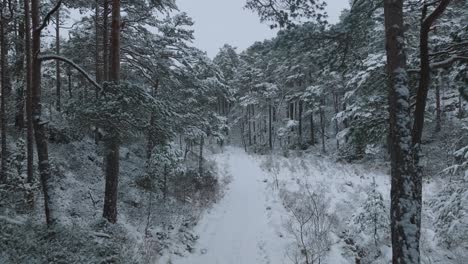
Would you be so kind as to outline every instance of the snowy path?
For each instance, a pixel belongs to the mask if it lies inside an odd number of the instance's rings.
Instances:
[[[216,159],[219,164],[227,164],[227,169],[232,177],[232,181],[229,186],[225,196],[213,209],[202,218],[195,231],[200,237],[194,254],[190,254],[184,258],[177,257],[171,261],[175,264],[273,264],[285,263],[284,256],[286,241],[277,234],[269,216],[269,204],[266,200],[267,187],[263,181],[267,177],[256,160],[246,154],[240,149],[228,148],[225,154],[218,155]]]

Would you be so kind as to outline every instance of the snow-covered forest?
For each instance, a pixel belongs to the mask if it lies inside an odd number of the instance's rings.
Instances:
[[[468,264],[468,0],[349,0],[349,7],[341,12],[338,23],[329,23],[326,7],[332,0],[242,0],[243,7],[279,33],[272,39],[259,39],[245,50],[226,43],[212,59],[196,42],[194,18],[179,8],[178,0],[0,0],[0,149],[0,263],[150,263],[173,264],[354,264],[377,263],[410,264]]]

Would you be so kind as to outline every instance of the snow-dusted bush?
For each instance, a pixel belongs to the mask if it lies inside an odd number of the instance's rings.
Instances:
[[[272,154],[267,156],[262,165],[263,169],[266,170],[273,179],[274,187],[277,189],[281,188],[280,187],[279,175],[281,170],[281,165],[279,160]]]
[[[108,226],[104,223],[99,223],[92,228],[83,228],[78,226],[68,227],[60,226],[48,227],[30,222],[16,219],[0,218],[0,263],[8,264],[21,263],[39,264],[46,263],[141,263],[136,254],[140,245],[126,232],[124,228],[118,225],[112,226]]]
[[[159,194],[163,200],[174,199],[184,202],[192,202],[198,204],[203,204],[210,203],[217,198],[219,190],[219,185],[217,173],[215,169],[215,164],[203,158],[202,167],[203,165],[203,175],[200,175],[199,166],[199,156],[194,151],[183,152],[178,144],[172,142],[166,145],[158,145],[154,148],[151,156],[147,163],[146,175],[136,180],[136,182],[139,187],[148,191]]]
[[[160,190],[165,198],[168,192],[168,187],[169,182],[174,182],[174,177],[181,175],[186,171],[182,152],[176,144],[172,142],[166,145],[157,145],[153,150],[147,166],[149,177],[155,179],[158,190]]]
[[[465,252],[461,254],[458,254],[460,259],[468,259],[468,232],[468,183],[467,179],[459,178],[453,180],[435,196],[435,198],[429,202],[429,204],[435,216],[435,231],[439,238],[439,242],[452,252]],[[468,178],[468,170],[466,173],[466,178]]]
[[[390,243],[390,220],[389,205],[384,199],[382,195],[378,190],[378,186],[374,179],[373,183],[369,187],[366,194],[366,198],[348,223],[348,231],[346,239],[348,243],[353,246],[352,251],[358,251],[356,252],[362,263],[374,263],[382,254],[382,246],[389,245]]]
[[[468,147],[466,146],[459,149],[453,153],[455,164],[444,170],[443,174],[447,175],[446,183],[440,191],[433,196],[435,197],[427,202],[434,217],[434,225],[439,244],[448,249],[453,254],[452,259],[468,259],[468,230],[468,165]]]
[[[330,212],[329,207],[330,202],[325,189],[320,187],[314,188],[307,184],[301,185],[299,191],[293,192],[285,190],[281,190],[281,197],[284,205],[289,214],[288,220],[285,224],[285,229],[295,238],[295,243],[289,248],[288,255],[293,262],[299,264],[306,263],[304,264],[320,263],[320,261],[327,253],[332,245],[331,232],[336,220],[336,216]]]

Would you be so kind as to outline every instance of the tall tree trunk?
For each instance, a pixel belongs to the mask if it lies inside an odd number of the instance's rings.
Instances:
[[[299,140],[298,142],[300,147],[302,145],[302,141],[303,125],[302,121],[303,111],[303,102],[301,99],[298,104],[299,104],[298,119],[299,124],[298,131]]]
[[[60,61],[56,59],[56,108],[59,113],[61,110],[61,74]],[[56,23],[56,29],[55,27],[56,33],[56,40],[55,47],[57,56],[58,55],[60,55],[60,10],[61,9],[57,10],[55,15],[57,16],[55,17]]]
[[[204,140],[204,136],[201,136],[200,142],[199,159],[199,176],[202,177],[203,175],[203,156]]]
[[[270,101],[269,108],[269,121],[268,128],[269,144],[270,150],[273,150],[273,146],[272,133],[272,117],[273,119],[272,106]]]
[[[27,133],[27,179],[29,184],[33,183],[34,179],[34,139],[33,116],[33,107],[32,98],[33,94],[32,87],[32,68],[31,45],[31,28],[30,5],[30,0],[24,0],[25,22],[25,47],[26,67],[25,71],[26,85],[26,111]]]
[[[100,23],[100,17],[99,0],[95,0],[95,66],[96,82],[100,84],[102,83],[100,64],[100,45],[99,40],[100,42],[99,36],[100,32],[99,28],[100,26],[99,21]],[[100,90],[96,89],[95,97],[98,98],[99,91]]]
[[[15,47],[16,53],[16,64],[15,71],[17,87],[16,107],[15,122],[15,126],[19,132],[25,127],[24,109],[25,105],[25,92],[24,85],[20,85],[20,83],[24,84],[24,65],[25,57],[24,48],[25,28],[24,20],[20,15],[16,20],[15,24],[17,35],[16,43]]]
[[[99,35],[100,31],[99,29],[100,25],[99,24],[100,20],[99,9],[99,0],[95,0],[95,54],[95,70],[96,82],[101,85],[102,85],[101,73],[100,66],[100,50]],[[95,126],[94,133],[95,144],[99,144],[100,138],[99,128],[99,124],[97,123],[93,126]],[[95,89],[95,100],[97,101],[99,97],[99,89]]]
[[[435,10],[428,16],[427,15],[428,4],[424,3],[423,8],[420,36],[420,77],[419,86],[417,91],[416,104],[414,115],[414,121],[412,133],[413,145],[418,146],[421,142],[425,118],[424,117],[426,108],[427,98],[430,82],[430,71],[429,44],[429,34],[432,26],[435,22],[444,12],[451,1],[452,0],[441,0]]]
[[[440,86],[443,85],[442,78],[443,78],[441,73],[439,77],[439,81],[436,86],[435,84],[436,94],[436,121],[435,132],[440,132],[441,128],[441,101],[440,90]]]
[[[147,153],[147,158],[150,159],[154,148],[156,146],[155,137],[156,114],[155,112],[154,112],[152,113],[151,113],[149,129],[148,130],[148,134]],[[158,78],[155,82],[152,92],[152,96],[155,97],[158,89],[159,87],[159,80]]]
[[[459,99],[459,110],[458,117],[459,119],[463,119],[465,115],[464,106],[465,108],[464,104],[465,100],[464,100],[462,95],[461,94],[460,92],[459,96],[458,101]]]
[[[109,81],[109,32],[108,28],[109,2],[111,0],[104,0],[103,15],[103,25],[102,29],[103,37],[103,48],[102,46],[103,52],[103,81]]]
[[[41,29],[40,12],[39,8],[40,4],[40,0],[31,0],[31,6],[32,28],[33,30],[32,39],[32,96],[33,120],[38,158],[40,176],[43,192],[46,221],[49,226],[55,222],[55,216],[50,205],[50,191],[52,187],[50,181],[51,176],[48,151],[48,146],[46,124],[42,118],[41,91],[41,61],[39,57],[41,50]]]
[[[103,217],[112,223],[117,223],[117,202],[118,188],[119,166],[119,152],[120,146],[119,144],[120,138],[117,131],[111,131],[112,136],[108,141],[106,145],[107,150],[106,159],[106,174],[105,197],[104,202]],[[120,0],[113,0],[112,9],[112,62],[111,75],[112,81],[116,84],[120,84],[120,29],[121,25],[120,12]]]
[[[337,92],[335,91],[333,91],[334,106],[335,116],[339,113],[339,96]],[[338,136],[337,138],[339,131],[339,123],[337,118],[334,118],[335,131],[335,135],[337,147],[338,151],[340,147]]]
[[[167,164],[164,164],[163,175],[164,173],[163,184],[163,198],[166,202],[168,190],[168,185],[167,181],[168,175],[167,175],[168,173]]]
[[[67,73],[68,77],[68,86],[69,98],[72,98],[73,97],[72,86],[72,73],[70,68]]]
[[[322,150],[325,154],[326,150],[326,144],[325,127],[325,120],[323,106],[322,104],[320,107],[319,115],[320,113],[320,126],[321,130],[322,144]]]
[[[3,0],[2,6],[2,10],[0,10],[0,46],[1,50],[0,53],[1,80],[1,100],[0,104],[1,112],[1,122],[0,126],[1,132],[1,161],[0,182],[6,181],[7,161],[7,143],[6,136],[7,138],[6,123],[7,122],[6,115],[6,110],[5,103],[7,102],[6,98],[9,93],[8,90],[10,86],[9,82],[9,78],[8,53],[8,38],[7,34],[8,30],[8,20],[4,12],[7,8],[6,9],[7,2]]]
[[[406,70],[406,56],[404,50],[403,0],[384,0],[387,60],[387,68],[389,80],[388,90],[389,94],[390,135],[391,169],[391,225],[393,264],[420,264],[419,242],[420,236],[420,220],[421,204],[418,190],[421,183],[417,176],[413,162],[412,152],[410,110],[410,95],[408,87],[408,78]]]
[[[247,120],[246,121],[247,117],[247,116],[242,113],[244,117],[245,118],[241,118],[244,119],[240,121],[241,123],[241,139],[245,152],[247,152],[247,146],[245,136],[245,124]],[[243,109],[242,111],[244,111]]]
[[[251,115],[253,131],[253,144],[256,145],[257,143],[257,126],[256,122],[257,124],[255,117],[255,105],[251,105],[252,111]]]
[[[252,144],[252,136],[251,119],[251,107],[249,104],[247,107],[247,112],[248,128],[249,145],[250,147]]]
[[[311,144],[314,145],[315,145],[316,141],[315,136],[315,131],[314,118],[314,114],[312,109],[310,116],[310,128]]]

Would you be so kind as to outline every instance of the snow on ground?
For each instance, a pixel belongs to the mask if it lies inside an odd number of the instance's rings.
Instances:
[[[224,198],[209,211],[201,220],[195,229],[195,233],[200,237],[193,254],[187,253],[182,256],[173,254],[169,263],[167,258],[160,263],[189,264],[221,264],[292,263],[288,250],[294,241],[294,237],[286,231],[285,224],[289,215],[283,206],[275,181],[275,174],[278,178],[280,188],[291,190],[296,190],[301,181],[324,186],[331,201],[331,210],[340,212],[339,221],[348,220],[354,212],[355,206],[348,206],[354,201],[363,199],[364,191],[374,177],[379,182],[378,187],[383,193],[388,193],[389,187],[388,177],[381,169],[369,170],[353,165],[341,165],[317,156],[298,157],[262,156],[249,155],[239,148],[230,147],[226,149],[224,153],[216,155],[214,159],[221,166],[225,166],[232,179]],[[339,239],[335,234],[334,239],[334,245],[331,249],[328,258],[328,263],[353,263],[354,259],[345,259],[342,255],[342,243],[338,243]]]
[[[327,201],[330,214],[334,215],[335,219],[330,236],[333,243],[322,259],[321,263],[345,264],[354,263],[357,255],[356,242],[362,247],[374,237],[359,229],[357,239],[364,239],[349,243],[347,235],[360,225],[352,221],[360,214],[368,214],[364,206],[368,198],[372,183],[375,182],[375,190],[382,194],[385,206],[389,211],[390,197],[390,179],[387,166],[383,164],[343,164],[326,157],[310,153],[296,153],[287,157],[276,155],[259,156],[246,154],[241,148],[228,147],[223,153],[214,156],[215,162],[230,175],[231,181],[222,200],[203,216],[194,231],[200,237],[191,253],[178,251],[166,256],[158,263],[185,264],[258,264],[267,263],[271,264],[294,263],[291,249],[294,245],[295,239],[287,227],[291,214],[285,209],[281,194],[284,191],[292,192],[303,191],[303,186],[309,185],[324,190],[324,197]],[[389,230],[383,232],[379,246],[381,254],[375,259],[369,261],[372,263],[388,263],[391,259],[390,234]],[[425,220],[422,240],[428,240],[433,229],[432,222]],[[431,249],[423,249],[425,255],[437,248],[435,245],[425,245]],[[431,183],[424,186],[426,193],[436,185]]]
[[[172,263],[177,264],[211,264],[268,263],[272,264],[287,263],[284,252],[288,242],[281,238],[270,218],[270,209],[269,204],[266,200],[266,187],[264,180],[268,177],[261,168],[259,162],[246,154],[239,148],[228,148],[225,152],[215,157],[219,164],[226,164],[228,171],[231,175],[232,179],[224,198],[216,205],[202,218],[195,231],[200,237],[196,251],[184,257],[173,256]]]

